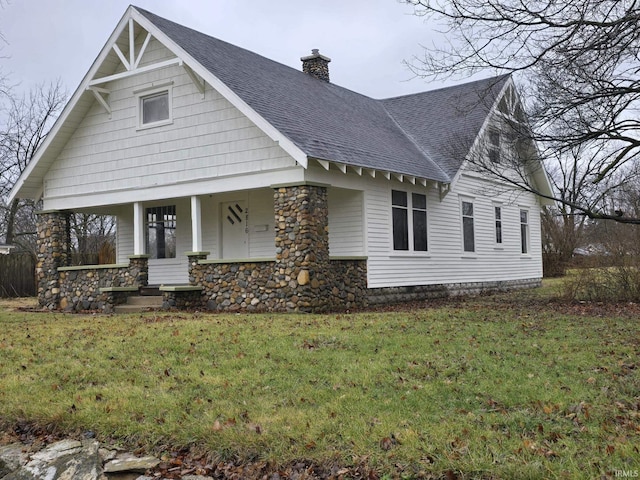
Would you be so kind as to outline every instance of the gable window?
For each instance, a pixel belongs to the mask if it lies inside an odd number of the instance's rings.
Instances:
[[[426,195],[416,193],[408,194],[408,192],[392,190],[393,249],[401,251],[427,251],[427,210]]]
[[[529,231],[528,210],[520,210],[520,219],[521,241],[521,253],[525,254],[529,253]]]
[[[474,222],[474,206],[472,202],[466,201],[462,201],[461,206],[463,237],[463,248],[464,252],[475,252]]]
[[[176,258],[176,209],[175,205],[147,208],[145,213],[147,241],[147,252],[152,259],[172,258]]]
[[[141,97],[142,125],[146,125],[167,120],[170,118],[169,111],[169,95],[167,90],[163,92],[143,97]]]
[[[138,128],[141,129],[164,125],[172,123],[172,89],[170,84],[158,87],[152,89],[146,88],[135,92],[138,104],[137,106]]]
[[[494,163],[500,163],[500,150],[501,136],[499,130],[493,130],[489,130],[488,137],[488,156],[490,161]]]
[[[503,244],[502,233],[502,206],[494,206],[495,226],[495,240],[496,244]]]

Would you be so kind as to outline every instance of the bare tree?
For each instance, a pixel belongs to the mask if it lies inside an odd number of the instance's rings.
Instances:
[[[510,73],[523,72],[520,82],[531,102],[525,106],[531,123],[517,121],[511,127],[521,136],[527,136],[536,141],[541,157],[553,160],[579,147],[583,150],[579,160],[587,164],[576,166],[581,172],[581,185],[602,185],[607,192],[623,186],[614,182],[636,171],[635,166],[640,156],[640,118],[637,114],[640,102],[640,3],[636,0],[568,0],[563,2],[507,0],[404,0],[414,6],[416,15],[434,18],[446,24],[445,38],[446,48],[427,48],[423,57],[415,59],[410,65],[418,75],[432,77],[471,75],[483,71]],[[602,203],[591,204],[583,198],[570,198],[558,191],[551,197],[590,218],[614,220],[623,223],[640,223],[640,218],[606,210]],[[543,195],[524,174],[520,179],[510,175],[512,184]],[[485,163],[486,173],[499,174],[504,168]],[[518,159],[525,164],[531,159],[529,155]]]
[[[25,169],[46,137],[58,114],[64,105],[66,95],[59,81],[46,85],[41,85],[31,90],[28,96],[20,98],[10,98],[4,122],[0,130],[0,223],[7,243],[14,244],[31,251],[35,244],[35,222],[33,212],[35,208],[33,202],[15,199],[8,205],[5,199],[18,177]]]
[[[601,160],[597,151],[587,150],[582,146],[577,146],[565,152],[558,152],[553,160],[548,162],[548,173],[554,190],[562,201],[553,206],[544,207],[542,214],[543,259],[546,270],[544,275],[563,275],[577,248],[585,243],[585,230],[588,225],[587,219],[579,205],[583,205],[591,211],[606,210],[616,210],[611,203],[610,197],[615,189],[607,188],[607,184],[613,184],[617,188],[629,180],[612,178],[607,182],[593,184],[588,178],[593,170],[593,163],[597,163]]]
[[[71,239],[76,255],[74,263],[81,264],[94,264],[115,263],[115,221],[113,217],[108,215],[100,215],[85,213],[76,213],[70,217]]]

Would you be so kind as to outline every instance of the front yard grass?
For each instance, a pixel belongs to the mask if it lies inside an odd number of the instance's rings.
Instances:
[[[155,452],[186,447],[206,452],[215,460],[261,461],[280,466],[303,459],[324,465],[352,465],[364,462],[384,476],[408,478],[455,475],[451,478],[595,478],[640,469],[640,321],[622,305],[612,314],[583,308],[565,308],[550,299],[558,284],[548,282],[542,290],[439,302],[390,311],[324,315],[267,314],[233,315],[186,313],[151,313],[115,316],[28,312],[15,309],[16,302],[0,301],[0,424],[6,429],[20,422],[31,422],[69,432],[93,431],[100,438]]]

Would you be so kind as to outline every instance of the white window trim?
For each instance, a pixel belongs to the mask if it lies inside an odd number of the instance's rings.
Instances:
[[[390,237],[389,241],[390,251],[390,258],[397,257],[416,257],[427,258],[431,257],[430,224],[429,200],[427,192],[415,191],[393,188],[389,190],[390,218]],[[394,207],[392,197],[392,191],[397,191],[407,193],[407,204],[408,244],[408,250],[394,250],[393,210]],[[413,202],[412,195],[413,193],[425,195],[426,205],[427,250],[414,251],[413,224]]]
[[[459,208],[458,212],[460,229],[460,246],[462,258],[476,258],[477,256],[478,245],[477,240],[477,215],[475,198],[471,197],[461,197],[459,199]],[[473,206],[473,222],[474,230],[473,228],[474,236],[474,251],[466,251],[464,248],[464,230],[463,202],[471,203]]]
[[[143,130],[171,124],[173,123],[173,113],[172,96],[173,82],[162,84],[137,90],[133,92],[135,96],[136,104],[136,130]],[[168,96],[168,100],[169,118],[160,121],[144,124],[142,122],[142,103],[144,98],[162,93],[167,92]]]

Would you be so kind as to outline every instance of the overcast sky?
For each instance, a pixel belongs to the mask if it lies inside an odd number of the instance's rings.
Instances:
[[[332,82],[375,98],[384,98],[432,89],[444,85],[415,77],[402,62],[422,53],[422,45],[430,45],[439,41],[434,32],[422,19],[413,15],[411,7],[397,0],[136,0],[135,5],[181,24],[247,49],[295,68],[301,68],[300,57],[310,54],[312,47],[331,58],[330,73]],[[60,78],[69,95],[75,90],[129,5],[129,0],[1,0],[0,31],[6,40],[0,53],[0,71],[10,75],[11,83],[20,84],[18,90],[26,91],[33,86]]]

